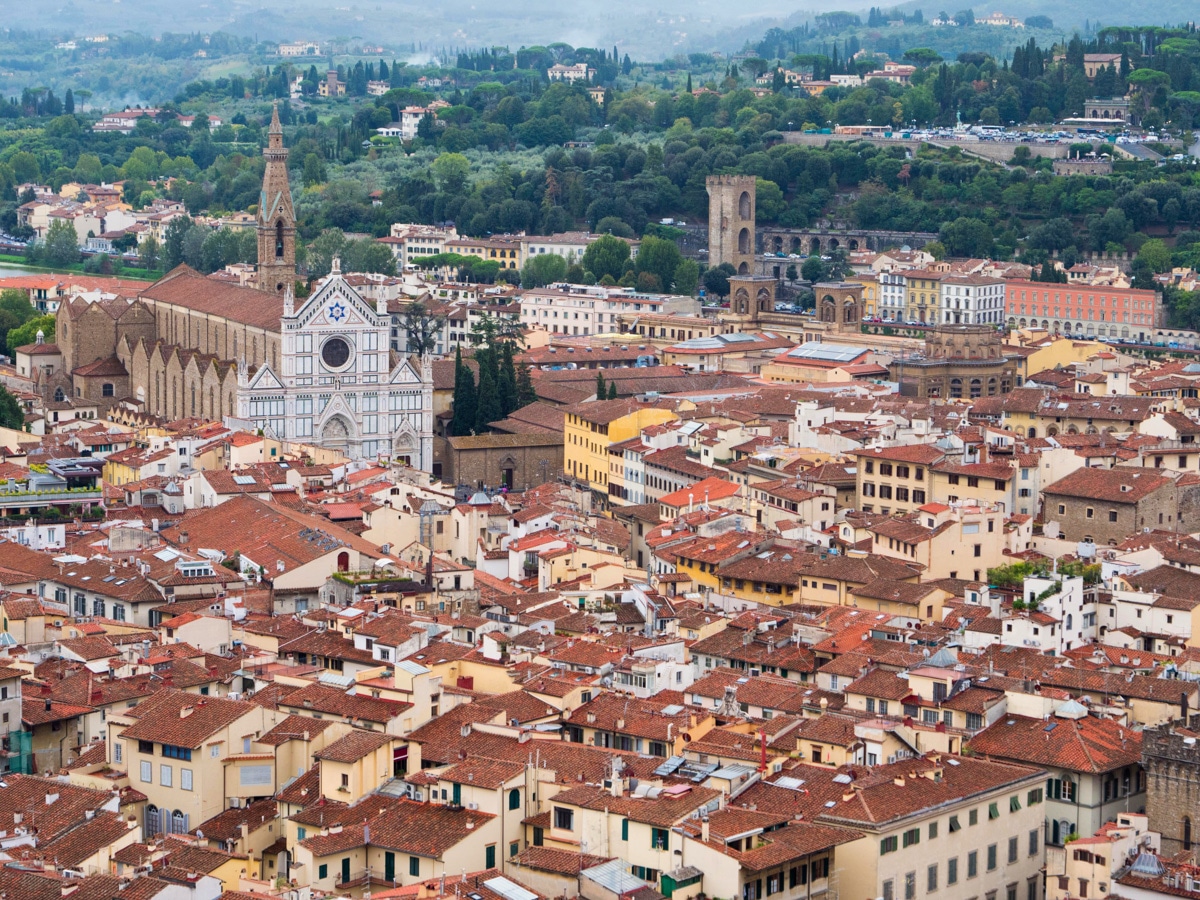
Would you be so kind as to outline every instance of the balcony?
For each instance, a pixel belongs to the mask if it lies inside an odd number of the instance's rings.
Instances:
[[[90,503],[100,503],[104,497],[101,489],[92,487],[81,488],[52,488],[27,490],[0,489],[0,509],[21,509],[45,506]]]

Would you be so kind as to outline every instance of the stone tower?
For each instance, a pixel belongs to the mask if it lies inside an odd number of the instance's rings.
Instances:
[[[271,293],[282,294],[286,286],[295,281],[295,214],[288,181],[287,159],[288,151],[283,145],[283,135],[277,107],[273,111],[268,137],[268,146],[263,151],[266,163],[257,219],[258,273],[258,289]]]
[[[774,311],[777,284],[772,278],[748,275],[738,275],[729,277],[730,293],[729,315],[721,317],[728,321],[737,321],[742,328],[753,329],[757,327],[763,314],[768,314]]]
[[[709,265],[714,267],[729,262],[740,276],[753,274],[755,262],[755,228],[756,180],[754,176],[740,176],[723,175],[707,177],[706,189],[710,198],[709,213]]]

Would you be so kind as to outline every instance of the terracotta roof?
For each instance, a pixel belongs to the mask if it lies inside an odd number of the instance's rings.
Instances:
[[[283,297],[230,283],[215,281],[184,265],[180,265],[140,293],[142,297],[187,308],[198,312],[220,317],[278,334],[283,313]]]
[[[327,746],[313,756],[314,759],[332,762],[347,763],[354,763],[387,744],[392,743],[393,735],[377,732],[355,729],[348,734]]]
[[[970,739],[968,747],[976,754],[1042,766],[1050,766],[1076,772],[1096,774],[1141,763],[1142,733],[1122,726],[1116,722],[1087,715],[1078,719],[1053,716],[1045,720],[1007,714]]]
[[[1092,467],[1084,467],[1042,489],[1044,494],[1113,503],[1135,503],[1157,490],[1171,483],[1171,479],[1144,468],[1118,466],[1111,469]]]
[[[143,740],[196,749],[209,737],[243,717],[255,711],[255,704],[215,697],[203,697],[179,691],[165,690],[155,695],[153,700],[143,702],[138,708],[138,721],[121,732],[121,737],[130,740]]]

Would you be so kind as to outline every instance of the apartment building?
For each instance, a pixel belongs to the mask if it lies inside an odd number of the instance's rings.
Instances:
[[[1154,328],[1160,324],[1160,300],[1157,291],[1104,285],[1078,284],[1059,284],[1014,280],[1006,283],[1006,303],[1007,321],[1010,328],[1039,327],[1046,330],[1084,337],[1109,337],[1121,339],[1154,340]]]
[[[952,324],[1000,324],[1004,322],[1006,293],[1004,279],[974,274],[944,273],[940,281],[940,322]]]
[[[931,444],[914,445],[874,448],[857,452],[858,463],[856,475],[857,508],[865,512],[879,512],[885,514],[908,511],[924,505],[930,498],[930,468],[944,461],[947,454],[940,448]]]
[[[620,332],[620,322],[642,314],[665,315],[700,315],[699,301],[691,297],[639,293],[630,288],[557,284],[524,292],[521,301],[521,324],[525,327],[562,335],[583,336]]]
[[[147,796],[143,825],[145,834],[184,833],[223,811],[231,798],[248,800],[270,797],[275,789],[273,761],[251,753],[251,743],[267,730],[267,712],[260,706],[249,702],[198,696],[179,691],[164,689],[110,719],[108,758],[128,770],[131,784]]]

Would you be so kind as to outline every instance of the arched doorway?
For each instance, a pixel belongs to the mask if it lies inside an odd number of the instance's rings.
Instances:
[[[739,253],[748,253],[752,252],[752,240],[749,228],[742,228],[739,233],[738,238],[738,249]]]
[[[327,448],[342,451],[346,450],[349,446],[351,431],[350,424],[343,416],[335,415],[324,424],[321,431],[321,445]]]
[[[749,192],[743,191],[739,198],[739,215],[741,219],[750,219],[752,214],[751,206],[752,204]]]

